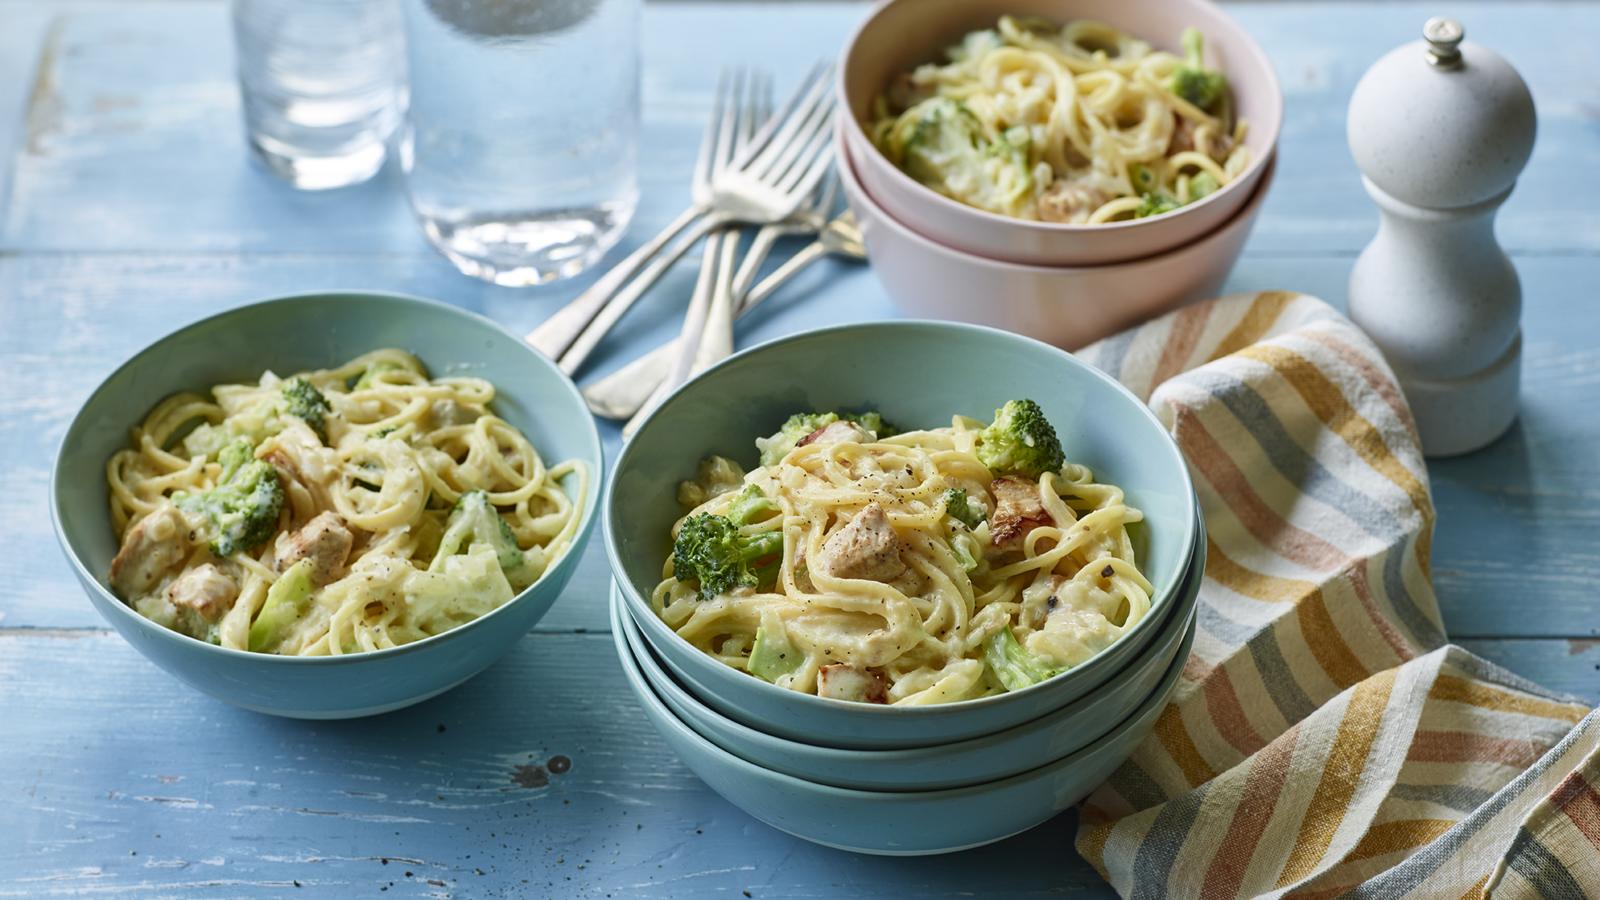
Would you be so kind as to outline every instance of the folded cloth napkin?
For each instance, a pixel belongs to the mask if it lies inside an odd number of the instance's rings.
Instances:
[[[1123,897],[1600,897],[1600,712],[1526,681],[1448,643],[1428,573],[1434,513],[1418,437],[1397,382],[1371,341],[1329,305],[1305,295],[1272,292],[1229,297],[1189,307],[1094,345],[1079,356],[1119,379],[1156,409],[1188,458],[1210,535],[1195,645],[1178,687],[1149,739],[1082,805],[1077,847]]]

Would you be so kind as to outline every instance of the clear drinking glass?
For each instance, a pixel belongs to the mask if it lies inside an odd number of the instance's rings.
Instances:
[[[256,155],[268,168],[303,190],[333,188],[365,181],[382,168],[387,143],[402,119],[405,101],[404,36],[396,0],[232,0],[232,17],[243,110],[249,144]]]
[[[410,201],[429,240],[463,272],[503,285],[533,285],[576,275],[595,261],[620,238],[637,204],[639,0],[403,0],[411,82],[409,116],[400,149]]]

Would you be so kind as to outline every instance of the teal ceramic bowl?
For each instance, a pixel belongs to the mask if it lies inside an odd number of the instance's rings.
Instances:
[[[837,327],[798,334],[746,350],[697,376],[659,406],[620,453],[606,499],[605,544],[628,611],[668,669],[719,714],[779,737],[849,749],[890,749],[926,746],[982,737],[1041,717],[1100,689],[1144,650],[1170,615],[1199,535],[1195,494],[1183,456],[1152,412],[1116,381],[1060,349],[1011,333],[956,322],[888,321]],[[755,437],[773,433],[790,414],[801,410],[877,409],[903,429],[946,426],[954,413],[986,418],[1005,402],[1022,396],[1037,400],[1058,431],[1069,459],[1092,467],[1098,479],[1119,485],[1146,519],[1136,531],[1139,564],[1155,587],[1152,612],[1111,647],[1066,673],[1021,691],[950,705],[903,707],[844,702],[783,689],[721,664],[676,635],[651,609],[648,599],[670,550],[670,530],[681,512],[673,497],[676,483],[692,476],[700,459],[714,452],[752,468],[756,463]]]
[[[638,666],[653,691],[680,721],[720,748],[764,768],[822,784],[871,791],[935,790],[962,787],[1007,778],[1039,767],[1076,752],[1102,737],[1157,689],[1190,632],[1204,569],[1205,544],[1201,541],[1170,618],[1145,650],[1103,688],[1030,722],[980,738],[929,747],[894,750],[848,750],[787,740],[744,726],[696,700],[692,693],[666,672],[623,607],[620,595],[614,585],[612,604],[613,627],[624,632]]]
[[[597,429],[573,383],[546,358],[487,319],[444,304],[390,294],[330,292],[268,300],[203,319],[162,338],[119,367],[98,386],[70,424],[57,455],[51,484],[51,506],[57,537],[81,584],[100,613],[137,651],[190,686],[235,705],[276,715],[319,719],[357,717],[397,709],[441,693],[480,672],[509,650],[549,609],[573,573],[594,524],[603,461]],[[575,545],[538,582],[495,611],[448,632],[393,649],[336,657],[284,657],[224,649],[167,629],[140,616],[112,594],[104,582],[118,543],[109,520],[104,464],[126,442],[128,432],[159,400],[179,390],[202,390],[216,383],[256,379],[266,369],[282,372],[326,367],[386,345],[414,352],[434,374],[459,374],[485,378],[496,386],[495,412],[525,432],[545,460],[583,459],[591,470]],[[569,493],[578,490],[575,476],[564,483]]]
[[[800,838],[834,848],[881,855],[925,855],[957,851],[995,842],[1041,824],[1080,801],[1115,770],[1151,731],[1179,679],[1192,646],[1194,627],[1191,623],[1176,656],[1153,691],[1114,728],[1074,754],[1013,777],[955,789],[893,792],[857,790],[830,786],[767,769],[720,748],[677,717],[651,688],[621,629],[614,629],[613,637],[624,674],[648,718],[683,763],[721,797],[766,824]]]

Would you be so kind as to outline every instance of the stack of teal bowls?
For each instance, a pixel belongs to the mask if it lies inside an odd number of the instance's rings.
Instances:
[[[961,324],[901,321],[854,325],[808,332],[753,348],[700,375],[661,405],[622,451],[604,502],[606,542],[615,582],[611,600],[614,638],[623,671],[646,714],[685,764],[725,799],[771,826],[822,845],[878,854],[936,854],[986,844],[1037,826],[1077,803],[1114,771],[1151,732],[1180,680],[1194,640],[1196,604],[1204,570],[1206,541],[1186,463],[1160,421],[1140,400],[1112,379],[1057,348],[1006,332]],[[674,489],[710,453],[754,466],[753,436],[772,432],[795,411],[874,408],[904,428],[943,427],[955,413],[984,418],[1006,401],[1021,397],[1037,400],[1060,434],[1068,459],[1089,466],[1100,481],[1119,485],[1146,519],[1133,533],[1141,569],[1155,587],[1152,611],[1115,644],[1066,673],[1020,691],[952,704],[910,707],[838,701],[784,689],[724,665],[675,634],[654,612],[648,599],[670,551],[672,526],[681,513]]]

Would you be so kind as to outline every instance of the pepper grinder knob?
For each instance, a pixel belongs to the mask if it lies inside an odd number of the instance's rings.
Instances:
[[[1464,38],[1464,28],[1454,20],[1434,17],[1423,26],[1423,40],[1402,46],[1380,59],[1360,80],[1351,99],[1347,125],[1350,148],[1367,190],[1380,209],[1380,228],[1351,271],[1349,315],[1379,346],[1404,388],[1428,456],[1466,453],[1490,443],[1508,428],[1516,415],[1520,375],[1520,283],[1512,264],[1494,237],[1494,217],[1532,153],[1536,130],[1535,105],[1524,81],[1500,55]]]
[[[1441,17],[1434,17],[1425,22],[1423,34],[1429,46],[1428,61],[1437,68],[1454,68],[1460,65],[1461,55],[1458,47],[1464,37],[1464,31],[1460,24],[1454,20]]]

